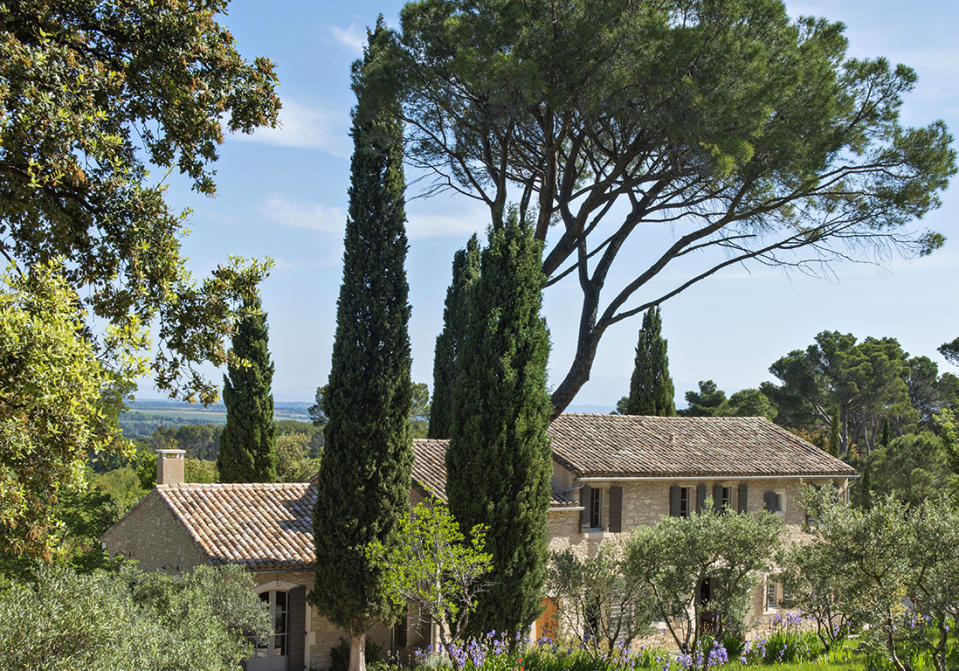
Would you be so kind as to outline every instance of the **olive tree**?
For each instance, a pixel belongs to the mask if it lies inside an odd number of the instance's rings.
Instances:
[[[189,668],[201,671],[234,671],[252,652],[252,641],[265,640],[271,633],[268,611],[255,593],[252,576],[240,567],[200,567],[180,578],[157,572],[147,573],[126,565],[119,573],[98,572],[82,574],[62,565],[39,565],[31,581],[15,581],[0,593],[0,671],[69,671],[75,669],[114,669],[118,671]]]
[[[859,633],[865,645],[877,654],[884,655],[897,671],[914,671],[917,659],[925,660],[940,671],[950,668],[948,641],[959,610],[959,561],[959,512],[944,498],[928,499],[919,506],[911,506],[890,496],[876,500],[869,509],[848,507],[824,491],[807,497],[812,518],[813,550],[819,557],[818,569],[823,573],[817,580],[824,582],[837,597],[836,609],[859,624]],[[935,635],[929,637],[927,625],[932,627]]]
[[[627,572],[624,548],[621,544],[604,543],[594,557],[580,557],[569,550],[552,553],[547,576],[547,590],[558,599],[561,616],[570,631],[583,631],[585,642],[596,648],[604,647],[611,652],[617,644],[627,649],[636,638],[647,634],[657,614],[653,609],[647,585],[638,580],[636,575]]]
[[[625,568],[627,576],[645,589],[658,618],[664,622],[678,648],[685,654],[694,653],[709,621],[709,632],[717,637],[743,632],[751,591],[770,568],[781,543],[782,521],[777,515],[766,511],[756,514],[733,514],[727,510],[715,511],[711,499],[707,499],[704,510],[687,517],[666,517],[654,526],[642,527],[634,531],[627,542]],[[708,599],[702,599],[703,587],[708,583]]]

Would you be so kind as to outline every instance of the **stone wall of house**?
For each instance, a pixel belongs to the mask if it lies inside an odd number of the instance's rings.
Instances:
[[[340,644],[341,639],[348,639],[348,634],[320,615],[312,604],[307,603],[306,636],[306,668],[320,670],[329,668],[331,660],[331,650]],[[258,571],[253,574],[258,592],[271,589],[286,590],[299,585],[305,586],[308,594],[314,587],[314,571],[288,571],[276,570],[274,571]],[[389,627],[378,626],[367,634],[367,641],[375,644],[386,653],[390,650],[392,633]]]
[[[101,540],[104,549],[111,554],[137,560],[141,569],[148,571],[162,570],[174,574],[186,573],[199,565],[207,563],[206,556],[191,538],[185,528],[175,517],[156,491],[154,490],[138,503],[133,510],[104,533]]]
[[[834,484],[839,490],[840,496],[847,496],[849,479],[809,478],[789,478],[785,479],[685,479],[646,481],[589,481],[590,486],[608,491],[610,484],[623,488],[622,533],[612,533],[601,530],[581,530],[579,511],[551,512],[548,518],[550,551],[571,550],[579,556],[594,556],[603,542],[623,542],[632,530],[642,526],[653,525],[669,513],[669,492],[672,485],[690,488],[690,504],[695,507],[695,492],[698,484],[705,484],[710,497],[715,483],[730,488],[732,497],[731,507],[737,510],[740,482],[748,484],[747,511],[755,514],[764,510],[764,491],[774,490],[782,496],[782,517],[785,525],[783,542],[787,544],[805,542],[809,536],[802,531],[806,511],[800,505],[801,488],[806,484]],[[775,612],[766,610],[765,579],[753,590],[751,616],[756,621]],[[570,473],[554,462],[554,485],[565,489],[575,485],[575,481]],[[609,497],[604,495],[602,501],[602,519],[605,526],[609,513]]]

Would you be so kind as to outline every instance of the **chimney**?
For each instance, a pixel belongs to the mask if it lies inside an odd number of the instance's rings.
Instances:
[[[182,484],[185,480],[185,450],[179,449],[157,449],[157,485]]]

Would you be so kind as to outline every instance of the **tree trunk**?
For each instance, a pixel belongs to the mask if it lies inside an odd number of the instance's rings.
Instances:
[[[350,648],[349,671],[366,671],[365,650],[365,637],[366,633],[362,632],[357,634],[351,631],[350,636]]]

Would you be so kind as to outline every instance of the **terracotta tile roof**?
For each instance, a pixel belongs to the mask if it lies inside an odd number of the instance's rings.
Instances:
[[[748,417],[689,418],[584,414],[563,414],[551,424],[549,432],[553,439],[554,458],[578,476],[608,477],[811,476],[854,476],[856,472],[852,467],[764,418]]]
[[[579,476],[626,476],[681,477],[795,475],[854,476],[853,468],[762,418],[660,418],[656,417],[566,414],[554,421],[550,428],[555,459]],[[238,563],[253,569],[306,568],[313,566],[312,511],[317,495],[315,479],[305,483],[194,484],[159,485],[156,492],[213,564]],[[413,481],[420,489],[446,501],[445,440],[419,439],[414,441]],[[575,507],[579,503],[553,488],[550,506],[554,508]]]
[[[447,499],[445,490],[446,484],[445,455],[449,441],[445,439],[414,439],[414,462],[412,472],[412,478],[414,483],[425,495],[434,496],[445,503]],[[579,503],[555,488],[552,487],[550,508],[577,507]]]
[[[278,568],[306,568],[313,566],[314,558],[312,523],[312,510],[316,500],[316,486],[309,483],[287,483],[203,484],[188,483],[176,485],[158,485],[156,491],[213,564],[239,563],[253,569]]]

